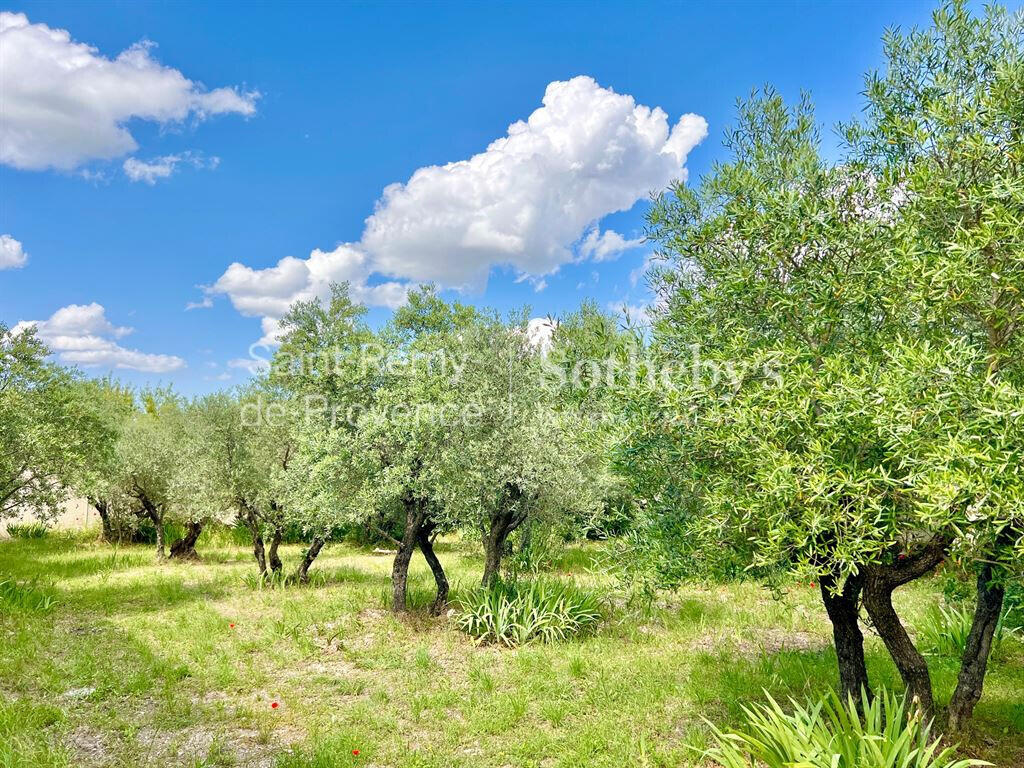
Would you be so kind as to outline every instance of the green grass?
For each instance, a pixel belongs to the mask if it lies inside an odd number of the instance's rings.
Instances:
[[[391,558],[340,544],[327,547],[313,570],[322,574],[310,588],[253,589],[251,553],[227,535],[200,541],[200,564],[156,563],[148,546],[102,546],[93,536],[51,533],[46,539],[0,540],[0,579],[40,590],[52,600],[48,610],[10,610],[0,601],[0,766],[268,766],[306,768],[356,765],[461,768],[596,768],[628,766],[696,766],[714,739],[703,717],[726,730],[741,726],[744,706],[763,699],[763,689],[780,701],[820,696],[833,685],[836,664],[817,590],[794,585],[780,601],[754,583],[689,588],[661,597],[649,612],[634,616],[618,594],[610,594],[606,620],[587,637],[511,649],[473,642],[450,617],[429,618],[432,579],[421,557],[414,558],[409,591],[418,610],[400,620],[385,610]],[[964,753],[1005,766],[1024,766],[1024,645],[1010,637],[990,673]],[[602,544],[572,549],[546,577],[602,593],[614,588],[606,569],[587,567],[602,560]],[[479,581],[481,565],[475,542],[444,540],[437,547],[457,596]],[[938,582],[927,582],[896,593],[903,611],[921,623],[940,594]],[[898,689],[898,677],[876,637],[868,636],[868,662],[874,683]],[[947,700],[956,681],[956,659],[931,657],[938,700]],[[283,547],[286,571],[294,568],[303,548]]]

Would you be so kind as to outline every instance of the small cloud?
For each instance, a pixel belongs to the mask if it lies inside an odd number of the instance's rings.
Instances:
[[[640,265],[635,269],[630,272],[629,279],[631,287],[636,287],[642,278],[648,271],[652,263],[652,254],[647,254]]]
[[[269,366],[268,362],[264,359],[250,358],[235,358],[228,361],[227,365],[231,368],[247,370],[252,375],[268,370]]]
[[[613,260],[624,251],[638,247],[643,244],[645,238],[639,238],[627,240],[621,235],[613,230],[606,230],[602,233],[595,226],[585,236],[577,246],[577,253],[582,260],[591,259],[598,262]]]
[[[151,186],[155,185],[158,180],[168,178],[175,173],[179,165],[188,165],[197,169],[215,169],[219,164],[219,158],[215,157],[207,158],[200,153],[187,151],[177,154],[167,155],[147,161],[143,161],[133,157],[126,159],[123,164],[123,170],[130,180],[136,182],[143,182]]]
[[[558,321],[548,317],[538,317],[529,319],[525,332],[527,343],[532,347],[538,350],[543,354],[547,354],[551,347],[553,342],[553,337],[558,325]]]
[[[24,250],[21,242],[17,240],[7,233],[0,236],[0,270],[21,268],[27,263],[28,255]]]
[[[213,300],[211,296],[206,296],[198,302],[188,302],[185,307],[185,311],[191,311],[189,310],[211,308],[213,305]]]

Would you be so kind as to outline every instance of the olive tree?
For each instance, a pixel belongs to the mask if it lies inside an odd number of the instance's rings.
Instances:
[[[246,407],[247,412],[267,421],[258,432],[272,444],[291,447],[282,457],[280,519],[299,526],[311,541],[295,574],[299,581],[307,581],[309,569],[333,532],[363,514],[355,496],[363,477],[355,435],[359,415],[369,402],[378,380],[377,368],[365,364],[367,349],[374,337],[364,322],[365,308],[350,299],[347,283],[333,285],[331,298],[325,305],[317,301],[297,302],[283,319],[281,343],[271,363],[266,383]]]
[[[937,13],[933,29],[887,38],[888,74],[869,78],[867,122],[849,129],[850,157],[839,166],[822,162],[809,102],[788,110],[772,92],[741,107],[739,127],[726,142],[734,154],[694,191],[679,185],[657,202],[650,216],[651,232],[669,263],[654,275],[664,305],[655,322],[656,349],[674,371],[667,387],[641,387],[630,408],[633,429],[626,460],[636,468],[652,506],[680,524],[683,546],[731,539],[751,564],[769,574],[792,567],[816,574],[833,627],[844,692],[868,686],[857,612],[860,596],[911,694],[928,713],[934,700],[927,666],[892,606],[892,590],[932,571],[952,553],[972,553],[979,563],[980,603],[951,710],[952,725],[959,726],[980,694],[999,586],[985,567],[1010,568],[1020,549],[1019,375],[1014,369],[1021,290],[1019,121],[1020,23],[993,8],[979,21],[957,6]]]
[[[460,362],[458,352],[460,337],[477,313],[471,308],[443,301],[430,286],[413,292],[380,333],[372,334],[362,322],[363,308],[351,302],[345,285],[337,285],[327,307],[314,303],[296,305],[285,322],[285,335],[270,372],[302,400],[295,476],[301,479],[290,498],[297,514],[319,526],[350,525],[400,530],[392,572],[393,609],[398,612],[407,610],[408,570],[417,547],[428,562],[438,587],[432,611],[439,612],[447,602],[448,581],[432,546],[436,536],[457,523],[446,503],[446,487],[454,481],[465,410],[456,393]]]
[[[459,429],[459,445],[451,480],[441,487],[448,513],[461,528],[482,535],[484,554],[483,584],[497,580],[509,537],[528,521],[549,523],[588,520],[596,517],[601,505],[600,456],[585,439],[582,421],[574,410],[559,411],[558,393],[552,390],[541,366],[541,351],[530,343],[524,331],[525,317],[504,324],[496,318],[482,316],[462,328],[456,348],[461,367],[454,388],[458,402],[475,409],[472,418],[464,419]]]
[[[399,510],[402,531],[392,569],[393,608],[397,613],[407,610],[408,569],[415,549],[419,548],[431,570],[438,590],[430,612],[438,614],[446,604],[449,587],[445,572],[432,547],[436,535],[456,524],[455,512],[444,503],[460,466],[461,436],[467,424],[478,418],[479,404],[460,400],[457,386],[464,373],[465,360],[460,356],[460,342],[478,316],[473,308],[455,302],[445,303],[430,286],[411,292],[407,304],[397,310],[388,325],[380,333],[374,350],[380,361],[373,363],[377,378],[369,408],[359,417],[354,435],[356,463],[364,471],[361,496],[368,510]]]
[[[705,558],[721,552],[721,541],[731,541],[765,572],[797,566],[815,570],[833,629],[843,691],[857,695],[867,682],[858,612],[863,560],[877,554],[877,531],[897,537],[907,522],[882,512],[889,487],[885,479],[888,457],[849,443],[829,425],[826,399],[851,366],[876,356],[891,319],[875,298],[886,280],[877,243],[891,225],[869,179],[823,162],[811,105],[806,99],[790,109],[773,90],[740,106],[738,125],[725,139],[733,158],[715,168],[696,191],[680,183],[658,198],[649,215],[650,233],[666,263],[651,276],[662,306],[653,323],[652,367],[656,375],[639,378],[630,407],[631,429],[623,448],[624,465],[637,479],[646,504],[668,529],[681,525],[685,533],[674,542],[683,547],[706,546]],[[865,207],[879,213],[857,215]]]
[[[134,409],[134,395],[130,390],[109,379],[98,380],[86,379],[77,383],[84,407],[90,408],[96,416],[96,426],[88,440],[89,452],[65,482],[78,494],[84,497],[97,512],[101,521],[103,539],[110,544],[133,540],[137,532],[139,504],[125,494],[120,484],[121,476],[118,447]]]
[[[958,554],[977,571],[977,609],[950,709],[951,726],[955,729],[970,716],[979,697],[995,626],[1001,611],[1005,581],[1018,564],[1024,533],[1015,471],[1001,471],[1021,464],[1021,446],[1013,427],[1021,412],[1012,405],[1024,382],[1024,87],[1024,14],[993,5],[974,17],[961,1],[937,9],[930,27],[885,36],[886,68],[867,77],[865,118],[846,129],[855,162],[905,195],[899,243],[892,250],[894,277],[908,289],[904,298],[918,314],[913,331],[917,338],[928,338],[946,357],[985,361],[972,367],[975,380],[961,409],[946,412],[947,444],[934,450],[930,462],[915,467],[929,482],[914,485],[937,513],[950,505],[968,509],[973,523],[969,551]],[[925,676],[927,668],[895,616],[889,596],[901,580],[874,573],[867,603],[889,649],[900,648],[901,672]],[[963,549],[964,537],[944,536],[934,540],[935,561],[944,558],[951,545]],[[956,437],[973,437],[970,446]]]
[[[549,343],[537,350],[547,387],[551,390],[548,401],[572,422],[573,441],[590,457],[590,476],[586,485],[599,495],[602,503],[585,517],[577,520],[576,529],[586,537],[597,538],[622,534],[632,526],[634,515],[634,499],[624,478],[617,473],[609,460],[620,435],[621,393],[629,391],[644,366],[646,354],[644,328],[633,325],[634,319],[627,316],[624,323],[616,316],[603,311],[592,301],[587,300],[575,311],[561,316],[554,322]]]
[[[148,521],[155,530],[157,558],[194,559],[198,557],[195,547],[206,523],[216,516],[207,506],[196,503],[196,487],[202,480],[205,467],[199,442],[200,426],[196,413],[182,397],[165,388],[141,393],[116,445],[115,474],[112,493],[122,506],[134,507],[137,519]],[[167,526],[173,522],[184,528],[183,536],[168,545],[166,538]]]
[[[103,433],[103,421],[73,373],[46,361],[48,351],[32,328],[12,330],[0,323],[0,521],[26,512],[44,520],[55,515],[69,492],[69,479],[78,476],[90,457],[94,439]]]

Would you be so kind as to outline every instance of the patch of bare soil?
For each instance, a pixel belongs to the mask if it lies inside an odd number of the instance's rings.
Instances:
[[[189,766],[206,763],[211,758],[216,758],[218,765],[227,757],[237,768],[272,768],[277,755],[303,740],[307,734],[288,728],[278,728],[269,733],[243,728],[219,729],[214,726],[195,725],[181,730],[169,731],[148,726],[139,730],[128,744],[109,733],[105,733],[86,725],[79,725],[65,736],[65,745],[74,753],[73,765],[83,768],[106,768],[116,766]]]
[[[75,765],[92,766],[101,766],[110,764],[112,756],[106,744],[103,733],[87,726],[78,726],[66,735],[65,740],[66,745],[79,759],[75,761]]]

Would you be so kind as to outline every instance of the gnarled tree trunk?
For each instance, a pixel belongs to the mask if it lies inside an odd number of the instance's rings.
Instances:
[[[108,503],[104,499],[90,498],[87,500],[96,510],[101,520],[102,530],[102,539],[108,543],[115,544],[120,543],[120,535],[116,532],[112,522]]]
[[[244,505],[239,513],[238,518],[246,527],[249,530],[252,542],[254,556],[261,575],[266,575],[267,571],[267,562],[264,541],[257,521],[255,515],[251,509]]]
[[[903,680],[909,697],[916,702],[917,707],[925,718],[932,718],[934,711],[933,691],[927,663],[914,644],[899,618],[892,604],[892,594],[895,589],[934,570],[944,558],[948,543],[945,539],[933,538],[924,544],[913,554],[891,565],[875,565],[867,567],[864,591],[864,603],[875,629],[881,637]]]
[[[283,537],[283,534],[280,528],[275,528],[272,534],[269,548],[267,554],[268,565],[271,571],[276,574],[281,572],[283,568],[283,564],[278,553],[278,549]]]
[[[156,539],[156,549],[157,558],[161,560],[166,557],[165,540],[165,532],[163,524],[163,510],[152,502],[145,493],[139,492],[137,497],[142,506],[141,516],[150,520],[154,524]]]
[[[420,531],[425,521],[427,505],[426,500],[407,495],[402,499],[406,518],[403,536],[394,559],[392,573],[393,601],[392,610],[397,613],[407,612],[407,587],[409,566],[412,555],[419,540]]]
[[[518,485],[510,483],[505,487],[502,505],[491,516],[488,527],[483,531],[483,545],[485,557],[482,585],[486,587],[493,583],[500,575],[501,562],[508,538],[526,519],[526,511],[521,509],[522,503],[522,492]]]
[[[865,577],[859,573],[847,578],[841,591],[832,594],[837,581],[831,576],[821,576],[820,587],[823,602],[833,628],[833,634],[838,663],[841,694],[844,700],[851,697],[859,707],[862,701],[862,690],[870,696],[871,692],[864,656],[863,637],[859,624],[859,600]]]
[[[437,588],[437,594],[431,608],[431,615],[438,616],[447,605],[447,599],[449,591],[449,585],[442,565],[434,553],[431,538],[434,528],[434,524],[428,521],[420,529],[418,537],[419,547],[433,574]]]
[[[315,537],[305,553],[296,571],[295,576],[296,581],[303,584],[308,583],[309,579],[308,573],[311,566],[325,544],[325,538],[321,537]]]
[[[195,548],[196,543],[203,530],[203,522],[189,521],[186,525],[186,531],[184,536],[173,544],[170,551],[170,559],[181,559],[198,560],[199,558]]]
[[[1001,584],[993,582],[993,567],[985,562],[978,575],[976,608],[962,658],[957,685],[949,705],[949,731],[954,732],[960,730],[973,714],[974,707],[981,698],[985,674],[996,628],[1001,615],[1005,591]]]

